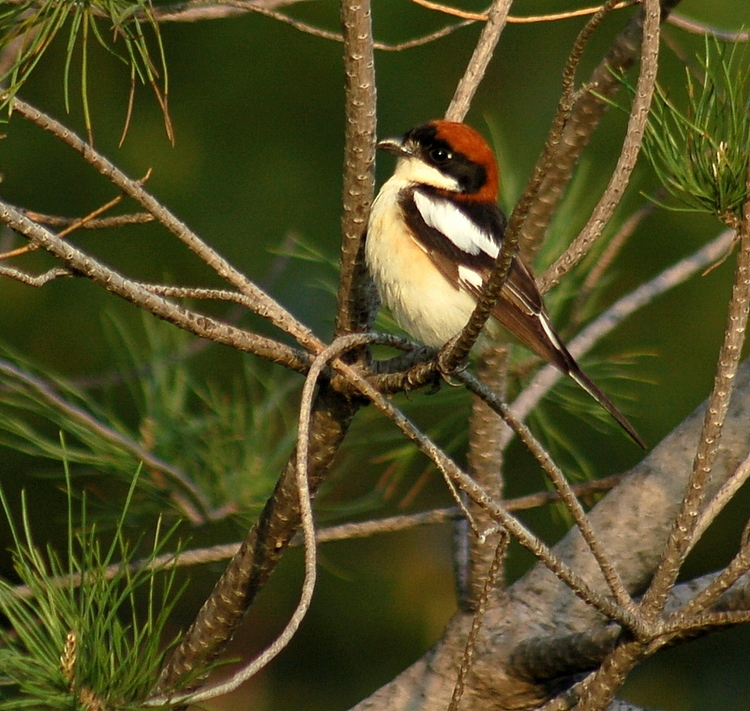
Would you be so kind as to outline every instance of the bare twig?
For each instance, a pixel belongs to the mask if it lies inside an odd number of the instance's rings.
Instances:
[[[623,247],[643,220],[654,211],[656,205],[652,202],[647,202],[629,217],[608,243],[585,278],[579,290],[572,308],[572,314],[571,321],[574,326],[580,324],[583,318],[583,309],[590,296]]]
[[[487,19],[471,59],[457,87],[452,100],[445,114],[446,119],[452,121],[462,121],[468,111],[472,99],[485,73],[505,24],[509,9],[512,4],[511,0],[493,0]]]
[[[627,611],[632,621],[637,621],[637,610],[609,556],[601,544],[572,488],[563,473],[525,425],[512,417],[506,404],[493,392],[487,388],[472,374],[463,371],[455,376],[464,383],[471,392],[480,397],[514,430],[527,449],[538,462],[554,486],[562,501],[573,518],[592,554],[596,560],[614,598],[623,611]]]
[[[744,575],[750,568],[750,546],[745,534],[739,550],[730,563],[699,592],[680,608],[668,616],[667,623],[674,626],[687,621],[692,617],[703,612],[712,605]]]
[[[681,29],[694,34],[711,35],[724,42],[747,42],[750,38],[750,32],[746,31],[747,30],[734,32],[721,30],[711,25],[694,20],[683,16],[673,12],[668,19],[669,23]]]
[[[217,4],[206,5],[201,0],[197,2],[186,2],[154,7],[152,12],[158,22],[192,22],[225,18],[253,12],[284,23],[299,31],[324,39],[344,43],[344,38],[341,33],[329,30],[301,21],[275,9],[276,6],[292,4],[287,2],[259,3],[252,0],[227,0]],[[374,41],[372,47],[377,50],[386,51],[402,51],[425,45],[449,35],[458,30],[473,24],[476,20],[464,20],[419,37],[396,44]]]
[[[16,268],[0,265],[0,276],[4,276],[20,282],[28,286],[39,288],[44,286],[55,279],[76,276],[73,270],[63,267],[54,267],[36,276]]]
[[[150,214],[170,231],[223,279],[253,300],[253,311],[296,339],[300,345],[312,352],[319,352],[323,346],[311,331],[204,242],[182,222],[145,190],[139,181],[131,179],[74,133],[55,120],[16,97],[12,104],[13,110],[41,128],[51,133],[75,150],[93,167],[142,206]]]
[[[605,191],[583,229],[566,251],[545,273],[539,281],[540,290],[545,293],[559,282],[563,275],[575,266],[585,255],[593,242],[598,239],[620,200],[627,185],[640,149],[657,76],[661,10],[658,2],[645,2],[644,7],[644,22],[640,72],[637,82],[625,140],[617,165]]]
[[[87,225],[87,224],[96,219],[102,214],[121,202],[124,196],[121,194],[106,203],[85,216],[76,220],[72,221],[61,230],[57,235],[58,238],[64,238],[76,230]],[[28,244],[24,247],[0,255],[0,260],[22,255],[28,252],[35,251],[40,245],[33,244]],[[34,213],[24,212],[30,219],[40,222],[35,217]]]
[[[155,315],[199,336],[249,352],[299,372],[306,372],[311,360],[305,353],[265,337],[242,330],[207,316],[186,309],[150,292],[111,269],[104,266],[68,242],[61,240],[44,228],[30,220],[5,202],[0,201],[0,220],[21,234],[40,245],[77,273],[86,276],[106,289]]]
[[[457,506],[360,522],[347,523],[316,530],[316,540],[318,544],[369,537],[374,535],[387,534],[413,529],[422,526],[444,524],[461,519],[464,515]],[[129,567],[134,571],[145,569],[165,569],[190,567],[223,561],[233,557],[240,549],[241,541],[202,548],[182,550],[179,554],[165,553],[149,561],[144,559],[133,562]],[[504,501],[505,508],[509,511],[530,509],[559,501],[559,495],[553,491],[544,491]],[[577,496],[586,496],[608,491],[622,481],[623,475],[619,474],[574,485],[573,490]],[[50,584],[61,587],[80,585],[82,579],[80,574],[51,579]],[[13,588],[13,595],[23,598],[30,598],[34,594],[28,586],[18,585]],[[104,579],[112,579],[121,569],[121,564],[113,564],[103,571]],[[297,547],[303,542],[302,537],[298,532],[291,541],[289,547]]]
[[[35,222],[53,227],[61,227],[67,230],[64,234],[68,234],[71,229],[84,229],[95,230],[112,228],[137,224],[143,224],[153,221],[154,217],[147,213],[126,214],[102,218],[97,218],[90,216],[83,218],[70,218],[43,214],[20,208],[16,208],[22,213]],[[23,247],[0,254],[0,261],[21,255],[34,250],[30,244]],[[58,236],[65,236],[61,231]]]
[[[155,693],[163,695],[177,689],[188,673],[204,668],[223,650],[258,593],[267,581],[297,530],[300,515],[296,482],[297,472],[295,449],[255,525],[251,528],[239,549],[216,584],[213,590],[163,669]],[[308,483],[312,497],[321,484],[347,432],[358,405],[334,392],[323,382],[319,387],[312,414]]]
[[[601,6],[597,6],[550,14],[529,16],[520,16],[508,15],[507,24],[532,24],[544,22],[551,22],[591,15],[601,10]],[[460,18],[475,21],[488,21],[488,13],[476,13],[463,10],[428,0],[411,0],[416,4],[429,9]],[[632,5],[638,0],[623,0],[614,9],[621,9]]]
[[[390,420],[434,462],[440,472],[447,476],[478,505],[486,508],[496,522],[504,528],[546,566],[578,596],[586,603],[592,605],[610,619],[616,620],[630,630],[637,624],[629,612],[595,590],[578,576],[569,566],[555,556],[548,546],[515,518],[511,516],[496,498],[486,491],[464,472],[428,437],[422,433],[386,398],[365,381],[360,381],[357,386]],[[456,377],[468,377],[465,373]]]
[[[375,50],[388,51],[402,51],[422,46],[449,35],[458,30],[473,24],[473,20],[466,20],[452,25],[448,25],[441,29],[420,37],[394,44],[379,42],[374,42],[373,46]]]
[[[739,490],[750,477],[750,455],[740,465],[733,474],[722,486],[715,496],[709,501],[700,515],[695,525],[694,537],[689,550],[691,550],[720,513]]]

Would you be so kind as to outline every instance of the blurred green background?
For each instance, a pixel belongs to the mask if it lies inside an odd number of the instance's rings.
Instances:
[[[268,17],[249,15],[207,22],[165,24],[161,29],[169,70],[169,106],[177,143],[169,145],[157,103],[147,87],[138,87],[131,126],[122,147],[118,143],[126,114],[129,75],[122,64],[92,44],[89,83],[95,146],[132,177],[154,170],[147,187],[203,238],[325,338],[331,333],[339,235],[343,121],[343,74],[340,43],[307,35]],[[455,609],[449,529],[437,528],[324,546],[314,607],[289,649],[235,698],[215,702],[215,709],[345,709],[392,678],[432,645]],[[646,440],[655,444],[707,396],[722,335],[733,267],[732,258],[706,276],[694,278],[629,319],[598,347],[591,362],[627,353],[631,363],[622,367],[628,382],[604,381],[605,389],[632,399],[621,401]],[[503,205],[512,206],[540,151],[559,94],[562,66],[583,20],[508,26],[467,119],[493,141],[503,164]],[[114,372],[122,361],[113,321],[146,344],[141,315],[83,280],[62,280],[36,290],[5,279],[0,280],[0,340],[36,362],[79,383]],[[384,515],[452,503],[438,476],[422,458],[403,451],[394,431],[366,410],[358,418],[335,475],[319,502],[320,520],[333,522],[353,515]],[[660,655],[638,669],[623,692],[632,701],[669,711],[715,708],[730,711],[750,708],[749,632],[735,629]],[[71,216],[84,215],[113,197],[117,191],[61,143],[13,115],[0,142],[1,193],[9,202],[41,212]],[[380,137],[396,134],[444,112],[481,29],[476,25],[414,50],[376,53]],[[618,259],[601,302],[604,306],[718,235],[721,225],[706,217],[657,210],[644,221]],[[75,236],[75,241],[133,278],[218,287],[218,279],[160,228],[150,225]],[[0,480],[13,499],[27,486],[41,539],[59,536],[60,464],[0,449]],[[636,463],[640,454],[623,436],[567,415],[554,398],[542,412],[561,432],[562,443],[574,442],[579,466],[598,477],[621,471]],[[616,161],[626,116],[611,110],[582,162],[574,203],[555,232],[568,240],[583,223]],[[297,550],[287,556],[250,615],[232,650],[238,656],[259,649],[278,631],[297,600],[302,560]],[[75,54],[69,114],[63,92],[64,40],[56,41],[20,96],[84,134]],[[430,399],[420,394],[399,402],[461,460],[469,401],[462,393],[444,392]],[[376,2],[373,11],[376,39],[395,44],[449,24],[451,19],[405,2]],[[716,569],[735,551],[749,498],[745,492],[687,563],[686,577]],[[684,0],[678,12],[727,30],[750,24],[747,0]],[[216,346],[198,351],[189,364],[195,376],[227,389],[242,363],[229,349]],[[512,448],[506,468],[509,497],[544,488],[539,471],[518,448]],[[222,568],[218,564],[195,571],[175,624],[187,626]],[[578,76],[585,78],[632,10],[610,16],[591,43]],[[293,17],[333,30],[338,29],[338,5],[317,0],[290,7]],[[655,178],[641,161],[619,214],[626,218],[655,189]],[[190,531],[195,546],[238,539],[241,525],[212,525]],[[551,541],[566,530],[560,516],[545,508],[524,517]],[[581,3],[518,0],[512,12],[518,15],[563,11]],[[670,48],[662,51],[662,82],[667,86],[680,84],[684,71]],[[126,419],[136,417],[125,388],[111,387],[100,393]],[[690,54],[701,49],[703,40],[669,27],[667,37]],[[525,552],[513,550],[510,575],[517,578],[531,563]],[[318,261],[282,256],[301,244],[320,253]],[[52,263],[44,254],[18,263],[36,271]],[[391,158],[378,161],[379,183],[392,167]],[[245,316],[240,323],[274,334],[268,326]],[[6,232],[0,234],[3,249],[18,243]],[[231,310],[214,304],[206,309],[221,316]],[[297,389],[284,406],[294,412]],[[465,9],[482,10],[481,3],[463,3]]]

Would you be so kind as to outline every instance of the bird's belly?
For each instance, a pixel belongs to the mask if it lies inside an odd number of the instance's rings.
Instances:
[[[392,210],[379,210],[376,200],[370,221],[366,246],[367,263],[383,302],[388,306],[399,325],[413,337],[428,346],[439,347],[459,333],[466,324],[475,306],[475,300],[466,293],[454,287],[437,269],[430,258],[411,236],[399,218],[392,215]]]

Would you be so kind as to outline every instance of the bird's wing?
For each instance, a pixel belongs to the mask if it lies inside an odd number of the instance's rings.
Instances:
[[[407,223],[414,238],[451,285],[467,292],[478,299],[498,255],[506,222],[504,215],[495,204],[449,200],[436,192],[419,188],[407,192],[402,199],[401,206]],[[512,262],[509,273],[493,315],[512,335],[528,348],[567,373],[574,362],[552,326],[532,274],[520,258],[516,257]]]
[[[503,214],[495,204],[446,199],[439,192],[417,188],[404,194],[400,204],[413,237],[453,288],[463,290],[478,299],[495,263],[502,240],[506,222]],[[518,341],[571,377],[612,415],[637,444],[645,449],[646,445],[626,418],[600,389],[580,368],[556,332],[550,320],[530,269],[516,256],[512,261],[507,278],[492,314]]]

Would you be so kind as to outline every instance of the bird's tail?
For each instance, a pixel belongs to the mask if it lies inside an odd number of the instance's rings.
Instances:
[[[617,422],[630,437],[637,444],[643,449],[647,449],[647,445],[628,420],[607,396],[581,369],[575,361],[571,358],[572,363],[568,363],[566,370],[568,375],[613,417]]]

